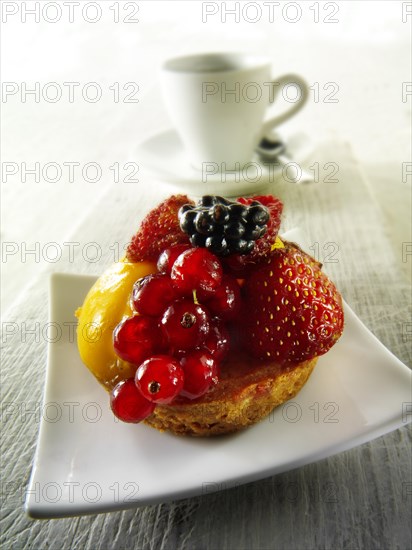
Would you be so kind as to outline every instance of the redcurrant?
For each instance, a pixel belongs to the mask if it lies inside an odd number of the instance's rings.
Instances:
[[[160,255],[158,259],[157,266],[158,271],[164,273],[170,274],[172,267],[178,256],[191,246],[187,244],[178,244],[180,245],[175,245],[163,251]]]
[[[197,347],[203,343],[209,332],[210,324],[210,317],[208,311],[202,306],[188,299],[182,299],[175,302],[169,306],[163,315],[161,321],[161,326],[170,346],[176,350],[185,350]]]
[[[212,385],[217,383],[218,379],[218,371],[217,362],[207,350],[203,349],[198,349],[189,353],[181,359],[180,363],[184,371],[184,383],[181,395],[190,399],[195,399],[202,396],[209,390]]]
[[[226,356],[229,351],[230,345],[230,340],[229,333],[223,322],[219,318],[214,318],[211,323],[209,333],[204,343],[204,347],[208,349],[217,362],[221,362]]]
[[[207,306],[211,313],[226,321],[235,319],[239,314],[241,307],[241,294],[239,285],[236,279],[224,273],[221,285],[212,293],[200,290],[197,294],[197,298],[201,303],[206,302]]]
[[[110,395],[110,405],[113,412],[116,417],[125,422],[134,423],[140,422],[151,414],[155,408],[155,404],[147,400],[142,394],[136,386],[134,378],[130,378],[119,382],[112,391]]]
[[[165,355],[159,355],[148,358],[137,370],[135,380],[137,386],[145,398],[152,402],[165,405],[171,402],[180,392],[184,383],[184,373],[182,368],[179,364],[173,357]]]
[[[163,334],[156,319],[150,317],[135,315],[135,316],[127,318],[118,324],[113,333],[113,344],[116,354],[122,359],[131,363],[138,365],[149,356],[155,353],[161,352],[164,348],[165,343]]]
[[[135,310],[142,315],[146,315],[155,317],[161,315],[169,304],[176,298],[176,293],[173,287],[169,276],[165,274],[151,274],[135,282],[133,289],[133,295],[132,300]]]
[[[191,294],[193,290],[201,289],[207,291],[213,291],[221,284],[223,271],[219,259],[205,248],[190,248],[178,256],[172,267],[171,274],[172,282],[176,289],[183,294],[187,295]]]

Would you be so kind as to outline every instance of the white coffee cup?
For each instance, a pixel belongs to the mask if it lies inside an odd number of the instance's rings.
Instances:
[[[274,79],[271,74],[272,70],[272,60],[262,56],[240,53],[206,53],[175,58],[165,61],[160,74],[164,100],[173,123],[182,141],[191,165],[200,170],[204,169],[205,164],[215,163],[219,171],[240,170],[251,161],[254,151],[260,140],[302,108],[308,97],[308,88],[304,80],[297,75],[289,74]],[[265,121],[265,116],[280,93],[292,105],[286,111]]]

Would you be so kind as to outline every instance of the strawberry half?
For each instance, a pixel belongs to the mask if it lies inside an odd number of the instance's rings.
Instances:
[[[229,270],[240,277],[246,276],[259,264],[265,261],[272,253],[272,247],[277,237],[281,222],[281,216],[283,209],[283,204],[280,199],[272,195],[259,196],[244,198],[238,198],[237,201],[245,205],[249,205],[254,201],[258,201],[269,209],[270,217],[267,226],[266,234],[255,242],[255,246],[251,253],[243,255],[237,254],[232,255],[225,259],[225,263]]]
[[[185,204],[195,204],[185,195],[173,195],[164,201],[155,208],[149,212],[142,222],[137,233],[133,236],[126,253],[127,259],[132,262],[136,262],[145,260],[156,261],[161,252],[174,245],[181,244],[189,244],[189,240],[188,235],[183,232],[180,227],[178,217],[178,212],[181,206]]]
[[[285,248],[276,249],[273,255],[265,265],[255,271],[246,281],[243,288],[245,312],[244,331],[244,343],[247,351],[259,359],[273,359],[281,363],[292,363],[304,361],[326,353],[340,337],[343,331],[344,319],[341,296],[332,282],[321,270],[321,265],[293,243],[285,243]]]

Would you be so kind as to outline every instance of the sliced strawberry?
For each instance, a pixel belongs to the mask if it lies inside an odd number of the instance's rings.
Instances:
[[[254,201],[258,201],[269,209],[270,217],[267,226],[267,231],[262,237],[255,242],[255,246],[251,253],[242,255],[238,254],[234,254],[225,259],[225,263],[229,270],[241,276],[247,275],[258,265],[273,253],[272,247],[275,242],[280,227],[283,204],[278,198],[272,195],[266,195],[262,196],[258,196],[243,198],[238,198],[237,201],[245,205],[249,205]]]
[[[268,263],[256,270],[246,281],[243,289],[245,310],[244,343],[247,351],[260,359],[273,359],[283,363],[301,362],[326,353],[339,338],[343,330],[344,319],[341,296],[334,285],[322,271],[320,264],[292,243],[286,243],[285,248],[275,250]]]
[[[134,262],[145,260],[156,261],[163,250],[177,244],[189,244],[189,240],[188,235],[183,232],[180,227],[178,217],[178,212],[181,206],[185,204],[195,204],[185,195],[173,195],[149,212],[142,222],[137,232],[132,238],[127,250],[126,256],[129,261]]]

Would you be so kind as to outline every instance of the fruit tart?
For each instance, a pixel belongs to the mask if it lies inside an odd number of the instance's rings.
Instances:
[[[184,435],[207,436],[237,431],[257,422],[279,405],[296,395],[308,379],[318,359],[336,343],[343,331],[344,320],[341,296],[318,262],[299,248],[278,235],[283,205],[280,200],[271,195],[242,198],[233,201],[217,196],[204,196],[196,204],[185,195],[173,195],[148,214],[131,240],[124,258],[109,268],[94,284],[77,314],[78,318],[77,340],[81,359],[109,393],[112,411],[122,421],[134,423],[143,421],[154,428]]]

